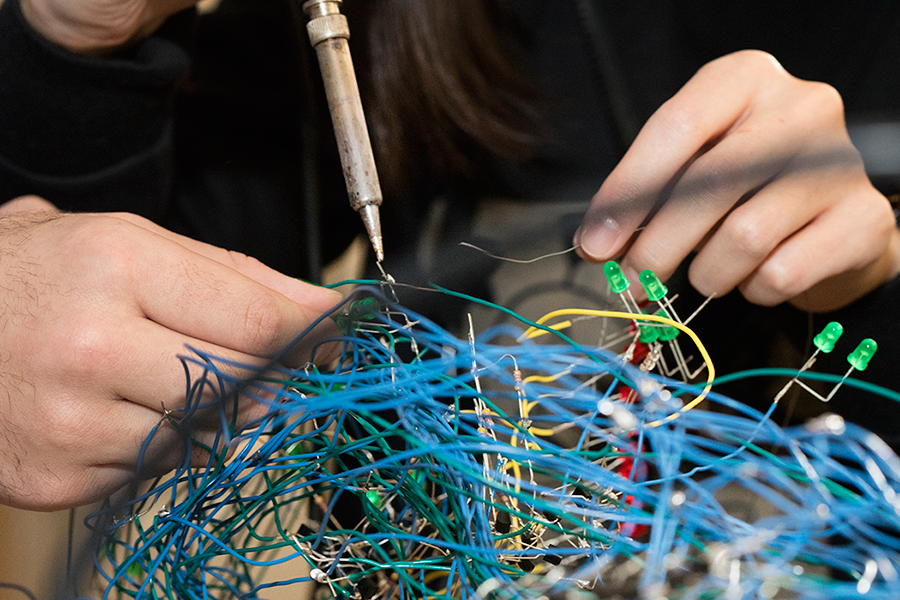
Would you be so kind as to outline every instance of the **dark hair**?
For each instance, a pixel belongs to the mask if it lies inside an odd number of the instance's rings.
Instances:
[[[536,97],[515,68],[515,55],[518,45],[516,25],[497,2],[484,0],[345,0],[345,9],[351,22],[351,39],[381,177],[386,191],[404,194],[416,192],[409,188],[424,184],[431,187],[479,180],[479,166],[486,157],[526,158],[537,141],[537,119],[533,107]]]

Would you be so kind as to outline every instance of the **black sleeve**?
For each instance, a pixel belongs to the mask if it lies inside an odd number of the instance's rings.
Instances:
[[[100,59],[85,57],[67,51],[45,40],[26,23],[17,0],[7,0],[0,5],[0,203],[23,194],[39,194],[63,209],[100,211],[123,210],[153,218],[162,213],[171,183],[172,118],[170,104],[176,82],[187,72],[189,60],[182,48],[170,41],[153,36],[121,56]]]

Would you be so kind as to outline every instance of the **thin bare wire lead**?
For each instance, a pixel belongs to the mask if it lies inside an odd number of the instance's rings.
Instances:
[[[478,251],[492,258],[499,260],[520,264],[531,264],[544,259],[567,254],[572,252],[579,248],[577,245],[564,250],[551,253],[540,256],[530,259],[517,259],[496,255],[486,250],[468,242],[459,242],[460,246],[468,247]]]

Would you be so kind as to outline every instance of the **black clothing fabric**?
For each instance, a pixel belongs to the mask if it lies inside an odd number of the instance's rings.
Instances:
[[[349,208],[312,51],[298,22],[297,3],[279,0],[224,0],[217,12],[199,17],[183,16],[180,30],[154,36],[114,59],[89,59],[70,54],[42,40],[24,21],[17,0],[6,0],[0,7],[0,202],[25,193],[40,194],[67,211],[132,211],[195,238],[255,256],[284,273],[315,278],[316,265],[340,251],[360,230],[359,219]],[[505,2],[529,31],[522,72],[546,98],[541,111],[551,133],[528,163],[512,164],[499,158],[483,165],[493,193],[536,201],[589,199],[616,162],[636,128],[705,62],[748,47],[770,51],[795,76],[831,83],[844,97],[848,120],[900,117],[900,78],[895,76],[900,49],[900,1],[873,0],[863,6],[841,0],[784,2],[751,0],[625,0],[556,2],[517,0]],[[862,378],[895,389],[900,386],[894,367],[900,357],[900,313],[896,299],[900,282],[894,281],[834,315],[809,316],[785,306],[771,309],[750,306],[736,294],[715,302],[701,321],[711,326],[699,332],[726,370],[773,364],[771,345],[785,340],[802,354],[812,334],[831,319],[841,320],[848,335],[877,338],[880,349]],[[900,446],[899,407],[869,395],[839,394],[830,406]],[[395,215],[389,190],[382,210],[390,253],[400,265],[422,240],[419,224],[429,199],[417,198],[420,210]],[[465,216],[473,198],[448,188],[451,236],[466,239]],[[485,273],[473,264],[459,265],[452,252],[434,263],[452,270],[450,287],[463,280],[482,281]],[[821,369],[843,374],[845,353],[820,359]],[[727,390],[739,399],[764,397],[743,386]],[[689,285],[675,281],[669,287],[690,296]],[[418,275],[447,283],[440,271]],[[412,170],[427,170],[428,165],[410,165]]]
[[[174,44],[155,36],[128,55],[103,61],[73,55],[49,43],[27,26],[17,1],[5,1],[0,8],[0,177],[0,198],[3,202],[24,193],[45,196],[64,210],[114,211],[125,210],[157,220],[163,216],[171,185],[172,118],[168,106],[172,88],[189,66],[188,56]]]
[[[175,98],[175,184],[165,225],[191,237],[257,257],[279,271],[318,281],[318,265],[339,255],[362,229],[360,219],[350,208],[314,52],[307,39],[298,3],[268,0],[224,2],[217,11],[198,20],[192,38],[192,71]]]
[[[701,66],[721,56],[744,49],[769,51],[794,77],[829,83],[843,96],[848,124],[875,118],[900,120],[900,79],[895,75],[900,54],[900,1],[874,0],[863,7],[839,1],[799,0],[788,4],[764,0],[736,0],[724,3],[713,0],[575,0],[561,4],[530,0],[518,0],[507,3],[532,30],[531,41],[525,48],[526,70],[537,88],[549,98],[545,117],[553,133],[539,150],[534,161],[513,170],[507,164],[499,174],[512,196],[540,200],[557,197],[591,197],[616,161],[623,146],[610,113],[610,95],[624,98],[633,121],[641,125],[664,101],[673,96]],[[598,56],[608,54],[611,74]]]
[[[295,2],[283,0],[224,0],[216,12],[200,17],[180,45],[158,34],[115,60],[82,58],[50,45],[26,26],[16,0],[6,0],[0,13],[0,201],[25,193],[39,193],[67,210],[125,210],[142,214],[182,233],[255,256],[283,271],[297,275],[308,272],[307,250],[298,241],[317,228],[304,226],[309,211],[319,210],[325,256],[331,256],[359,231],[358,219],[349,212],[312,49],[305,38]],[[506,2],[530,32],[522,72],[548,98],[542,114],[551,133],[525,165],[499,160],[484,165],[494,195],[539,200],[589,198],[618,159],[623,146],[609,108],[610,85],[628,104],[632,119],[640,124],[705,62],[744,47],[771,51],[795,76],[829,82],[843,95],[849,121],[879,115],[900,116],[900,79],[894,75],[900,44],[900,4],[894,0],[874,0],[863,10],[845,3],[800,0],[788,14],[781,3],[738,0],[724,4],[711,1],[650,0],[646,2],[579,0],[559,5],[531,0]],[[392,214],[391,190],[386,190],[385,227],[404,223],[390,240],[393,254],[415,248],[415,224],[422,215]],[[597,55],[606,51],[617,73],[607,74]],[[311,210],[305,201],[311,193],[318,196]],[[427,170],[427,165],[410,165],[410,171]]]
[[[313,264],[338,255],[361,229],[359,218],[349,209],[328,115],[318,114],[325,101],[319,86],[307,91],[305,76],[310,70],[308,41],[299,38],[291,4],[279,1],[227,2],[215,14],[174,27],[176,42],[159,34],[112,59],[91,59],[72,54],[45,41],[24,20],[17,0],[7,0],[0,11],[0,202],[25,194],[38,194],[68,211],[125,211],[139,214],[185,235],[257,257],[276,269],[296,276],[315,277]],[[319,223],[332,225],[319,237]],[[310,235],[317,236],[314,250],[307,241]]]

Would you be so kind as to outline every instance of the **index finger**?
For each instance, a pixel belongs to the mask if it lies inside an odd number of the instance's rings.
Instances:
[[[272,289],[305,306],[313,307],[321,312],[327,310],[341,300],[340,293],[287,276],[267,266],[254,258],[205,243],[170,231],[142,217],[128,213],[116,213],[114,217],[127,221],[161,237],[178,244],[190,251],[218,262]]]
[[[274,357],[323,314],[324,310],[339,301],[340,294],[316,288],[322,294],[313,294],[315,301],[300,303],[218,261],[193,251],[181,244],[142,228],[123,224],[129,231],[119,231],[118,255],[108,259],[121,261],[122,267],[113,273],[125,273],[130,281],[120,283],[120,289],[132,297],[136,313],[166,328],[194,339],[248,355],[263,358]],[[315,342],[315,336],[310,336],[305,346]]]
[[[741,121],[747,111],[757,87],[757,78],[751,73],[723,67],[720,59],[703,67],[675,96],[660,107],[647,122],[623,158],[596,193],[574,241],[584,259],[600,262],[616,256],[638,228],[667,196],[682,173],[713,143]],[[775,59],[765,53],[755,53],[751,67],[772,70],[773,63],[784,73]]]

